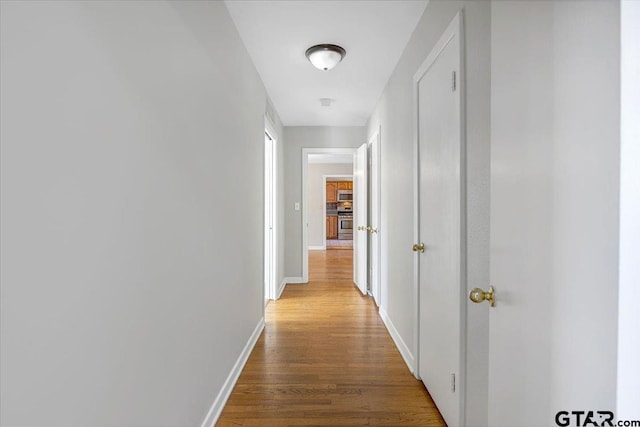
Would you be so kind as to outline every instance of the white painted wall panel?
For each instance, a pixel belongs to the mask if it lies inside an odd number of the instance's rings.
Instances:
[[[552,204],[552,163],[553,109],[549,82],[552,78],[550,12],[553,7],[552,2],[542,2],[539,7],[530,10],[515,1],[492,5],[491,185],[491,284],[496,287],[497,301],[491,312],[491,344],[489,394],[489,426],[533,426],[554,424],[550,412],[550,312],[552,272],[548,269],[554,259],[551,252],[553,233],[550,211]]]
[[[640,41],[640,2],[633,0],[622,0],[621,5],[621,128],[620,231],[620,270],[619,309],[617,409],[616,414],[619,419],[636,420],[640,419],[640,364],[636,361],[640,360],[640,288],[640,119]]]
[[[548,82],[553,88],[553,142],[553,205],[548,208],[553,214],[553,270],[551,375],[552,381],[552,412],[572,407],[615,409],[616,393],[619,212],[620,113],[620,6],[617,0],[554,2],[553,29],[553,81]],[[599,351],[585,351],[585,347],[595,349]],[[596,365],[598,369],[585,376]]]
[[[616,410],[616,393],[620,120],[620,21],[618,1],[508,2],[492,2],[492,142],[491,279],[497,290],[497,305],[491,316],[490,400],[490,425],[549,425],[558,410]]]
[[[1,2],[1,229],[1,328],[1,425],[106,425],[199,426],[262,314],[262,246],[247,244],[262,235],[262,167],[265,91],[222,2],[7,2]]]

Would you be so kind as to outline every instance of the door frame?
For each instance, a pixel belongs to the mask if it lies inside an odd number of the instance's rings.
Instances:
[[[452,38],[457,35],[459,39],[459,47],[460,75],[456,77],[456,86],[460,100],[460,179],[461,183],[460,200],[461,267],[460,278],[460,347],[459,376],[456,387],[459,391],[459,419],[460,425],[465,425],[466,363],[466,310],[467,306],[466,295],[467,268],[466,215],[466,106],[465,81],[465,67],[464,54],[465,50],[463,10],[460,10],[453,18],[413,77],[414,162],[413,166],[414,172],[414,210],[413,214],[414,236],[414,243],[421,243],[420,222],[420,162],[419,105],[419,84],[421,79],[428,71]],[[420,256],[424,256],[417,252],[414,255],[413,273],[414,315],[415,327],[414,340],[415,344],[413,373],[416,379],[420,379],[419,373],[420,361]]]
[[[270,265],[270,274],[269,283],[265,286],[263,286],[265,305],[268,300],[275,300],[278,298],[276,281],[277,271],[277,216],[278,212],[277,207],[277,176],[278,166],[277,157],[278,149],[277,145],[278,141],[278,136],[274,126],[269,118],[265,113],[264,126],[264,133],[270,137],[272,141],[272,156],[271,169],[272,179],[270,204],[272,217],[272,228],[271,232],[272,240],[270,250],[271,250]],[[263,255],[264,269],[267,269],[266,236],[267,231],[265,227],[263,235]],[[267,213],[267,196],[263,193],[263,218],[266,219]],[[263,178],[266,179],[266,169],[263,172]],[[266,151],[263,156],[266,157]],[[266,144],[264,148],[266,150]]]
[[[349,178],[353,181],[353,174],[349,175],[342,174],[329,174],[327,175],[323,175],[323,195],[322,197],[325,202],[323,205],[323,217],[325,220],[323,223],[323,241],[322,250],[326,250],[327,231],[326,227],[326,185],[327,179],[335,179],[344,180]],[[353,162],[352,165],[353,168]]]
[[[308,283],[308,259],[309,255],[308,242],[308,210],[307,206],[308,200],[307,196],[308,176],[308,160],[309,154],[335,154],[340,155],[349,154],[354,155],[356,148],[303,148],[302,153],[302,219],[301,223],[302,231],[302,283]],[[325,231],[325,238],[326,236],[326,229]]]

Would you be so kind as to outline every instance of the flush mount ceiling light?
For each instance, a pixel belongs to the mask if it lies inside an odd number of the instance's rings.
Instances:
[[[346,54],[345,49],[337,45],[329,44],[321,44],[310,47],[305,54],[309,61],[318,69],[326,71],[335,67],[343,58]]]

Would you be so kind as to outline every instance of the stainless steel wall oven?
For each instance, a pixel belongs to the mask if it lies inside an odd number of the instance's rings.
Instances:
[[[338,240],[352,240],[353,236],[353,214],[350,212],[338,212]]]

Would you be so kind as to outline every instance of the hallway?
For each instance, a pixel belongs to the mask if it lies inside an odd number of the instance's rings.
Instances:
[[[361,426],[365,425],[444,426],[443,421],[422,384],[411,375],[378,315],[371,299],[362,297],[352,283],[352,251],[311,251],[309,261],[310,283],[306,285],[288,285],[278,302],[270,302],[266,309],[266,326],[251,355],[230,397],[217,425],[222,426]]]

